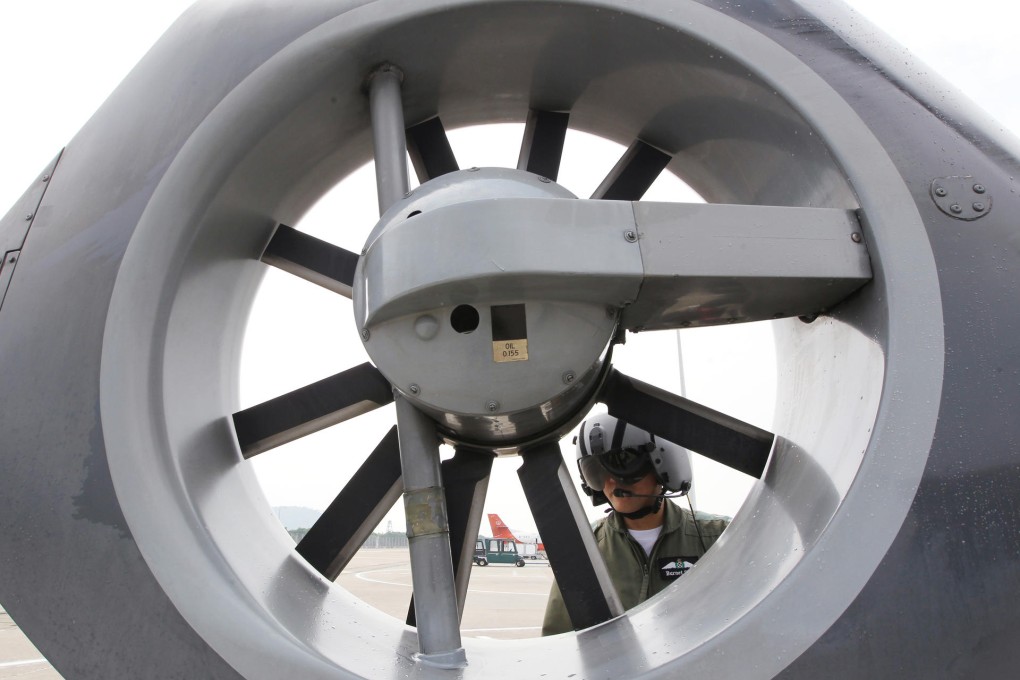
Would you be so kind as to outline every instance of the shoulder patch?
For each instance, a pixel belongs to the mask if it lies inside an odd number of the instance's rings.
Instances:
[[[660,576],[664,579],[669,580],[674,580],[687,572],[698,560],[699,556],[678,556],[676,557],[666,557],[658,559],[658,567]]]

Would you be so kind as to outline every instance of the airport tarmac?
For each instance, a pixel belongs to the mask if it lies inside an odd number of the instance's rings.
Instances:
[[[462,623],[462,636],[506,639],[538,637],[552,577],[548,562],[527,560],[525,567],[518,568],[511,565],[491,565],[484,567],[473,567]],[[406,548],[391,549],[365,549],[358,552],[337,580],[337,584],[384,612],[401,620],[406,617],[411,591],[410,557]],[[4,609],[0,608],[0,680],[61,680],[61,676],[23,634]]]

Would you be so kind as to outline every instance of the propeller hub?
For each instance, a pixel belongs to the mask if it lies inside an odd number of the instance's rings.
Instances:
[[[520,170],[490,168],[455,171],[430,181],[390,207],[370,235],[357,268],[353,289],[354,311],[365,348],[381,372],[408,399],[438,422],[442,431],[451,441],[483,445],[512,454],[519,446],[567,430],[590,402],[600,382],[618,316],[614,309],[579,295],[550,295],[543,283],[551,272],[563,277],[561,263],[584,232],[573,219],[534,221],[535,210],[515,210],[521,204],[568,211],[576,197],[557,183]]]

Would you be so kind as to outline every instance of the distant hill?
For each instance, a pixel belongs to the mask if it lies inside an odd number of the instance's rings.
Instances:
[[[272,507],[273,512],[288,531],[299,529],[306,529],[312,527],[315,522],[323,512],[308,507],[288,506]]]

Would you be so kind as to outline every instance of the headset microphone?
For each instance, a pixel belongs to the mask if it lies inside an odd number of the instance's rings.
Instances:
[[[686,493],[686,490],[675,493],[647,494],[638,494],[622,489],[615,489],[613,492],[613,496],[619,498],[631,497],[646,498],[672,498],[682,496]]]

